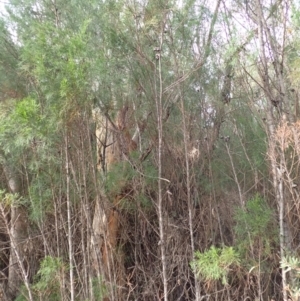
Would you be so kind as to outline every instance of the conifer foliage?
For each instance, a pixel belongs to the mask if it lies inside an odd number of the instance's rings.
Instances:
[[[297,300],[299,293],[299,162],[299,44],[298,36],[300,9],[297,1],[234,1],[112,0],[105,1],[87,0],[8,0],[0,24],[0,300],[92,301],[155,300]]]

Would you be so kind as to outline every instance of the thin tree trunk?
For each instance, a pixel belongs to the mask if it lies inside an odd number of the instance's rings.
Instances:
[[[277,107],[278,112],[282,115],[282,108],[285,97],[281,95],[285,89],[279,66],[279,61],[277,52],[274,48],[273,42],[262,10],[262,5],[260,0],[256,0],[256,8],[257,18],[256,22],[258,26],[258,32],[260,51],[260,55],[262,66],[260,73],[263,84],[264,92],[266,97],[269,101],[267,113],[268,140],[269,148],[269,154],[271,166],[271,170],[273,181],[273,186],[275,193],[275,197],[278,208],[280,235],[280,254],[281,260],[285,255],[285,240],[286,233],[284,225],[284,216],[285,206],[283,190],[283,181],[281,168],[283,163],[281,156],[280,159],[279,168],[277,168],[277,161],[276,146],[274,141],[275,129],[275,119],[273,113],[274,107]],[[275,59],[275,68],[277,83],[277,90],[281,92],[280,98],[278,100],[276,94],[275,96],[271,87],[267,59],[265,51],[266,45],[269,45],[271,52]],[[282,268],[282,279],[283,301],[287,301],[288,299],[286,288],[287,284],[286,272]]]
[[[168,301],[168,286],[167,271],[166,256],[165,251],[166,245],[164,229],[163,203],[162,190],[162,158],[163,138],[162,115],[162,99],[163,95],[162,78],[161,59],[160,52],[162,48],[162,36],[160,39],[160,49],[157,55],[158,67],[158,80],[159,86],[157,92],[157,85],[156,88],[155,102],[156,106],[157,118],[158,142],[158,214],[159,224],[160,246],[161,252],[162,272],[164,297],[164,301]]]
[[[180,100],[182,115],[183,136],[184,142],[185,163],[186,173],[187,198],[188,208],[189,229],[192,255],[193,261],[195,258],[195,248],[194,239],[193,218],[193,214],[194,214],[192,205],[191,196],[191,191],[190,170],[190,166],[188,152],[188,138],[186,122],[185,118],[185,109],[183,96],[181,91],[180,96]],[[196,301],[200,300],[200,289],[198,281],[196,279],[196,275],[194,275],[195,279],[195,285]]]
[[[67,134],[66,132],[65,143],[65,156],[66,164],[65,162],[66,178],[66,190],[67,212],[68,234],[69,257],[69,266],[70,264],[69,271],[70,291],[70,295],[71,301],[75,300],[74,279],[74,273],[73,254],[73,250],[72,229],[72,224],[71,207],[70,192],[70,170],[68,146],[69,144]]]

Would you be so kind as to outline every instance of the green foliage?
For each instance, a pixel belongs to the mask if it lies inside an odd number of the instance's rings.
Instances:
[[[282,258],[280,262],[280,264],[281,268],[285,270],[285,272],[290,272],[290,284],[287,289],[289,291],[293,298],[291,299],[296,300],[298,300],[300,296],[300,259],[296,257],[292,256],[287,256],[283,258]]]
[[[151,160],[147,160],[143,162],[143,173],[145,176],[144,175],[145,186],[149,187],[150,189],[156,187],[157,181],[157,169],[153,164]]]
[[[143,209],[151,209],[152,207],[152,203],[150,199],[145,195],[143,194],[141,194],[136,197],[136,198],[140,205]]]
[[[79,107],[83,106],[90,100],[85,93],[87,88],[87,79],[90,61],[86,53],[86,48],[88,44],[89,35],[87,34],[88,20],[82,24],[78,31],[74,31],[67,28],[62,29],[57,27],[50,23],[37,23],[33,30],[36,37],[34,41],[31,40],[26,43],[22,52],[23,64],[23,72],[33,74],[38,82],[41,89],[45,96],[48,105],[53,112],[48,112],[68,121],[73,118]]]
[[[40,222],[44,219],[46,214],[53,211],[53,201],[52,203],[53,197],[52,192],[50,188],[48,180],[46,176],[41,173],[35,180],[34,178],[29,188],[30,196],[30,219],[36,222]]]
[[[234,217],[236,224],[234,229],[236,234],[237,241],[236,242],[237,247],[246,266],[251,267],[259,265],[261,270],[269,271],[270,267],[264,260],[269,257],[278,241],[278,231],[274,224],[273,218],[274,214],[273,210],[268,206],[263,198],[257,195],[246,203],[246,209],[237,208]]]
[[[17,206],[23,205],[25,203],[23,198],[21,197],[17,194],[8,193],[4,190],[0,190],[0,201],[1,203],[4,207]]]
[[[266,135],[265,131],[260,122],[257,121],[262,117],[258,115],[254,116],[249,112],[249,108],[244,106],[240,106],[238,112],[234,116],[236,119],[236,128],[238,125],[239,137],[239,144],[243,144],[246,151],[250,162],[248,162],[248,159],[244,158],[243,159],[242,167],[245,172],[254,168],[258,170],[263,173],[266,169],[266,162],[265,157],[267,145],[266,142]],[[240,149],[242,145],[239,146]],[[242,155],[245,156],[245,154]]]
[[[106,181],[105,179],[105,184],[106,190],[108,194],[119,194],[128,182],[129,181],[134,177],[135,173],[135,172],[131,165],[127,162],[121,162],[119,163],[114,163],[111,169],[107,174]]]
[[[1,91],[0,99],[1,101],[14,95],[14,97],[26,94],[25,93],[24,84],[25,82],[21,75],[18,73],[19,53],[20,47],[19,47],[13,43],[11,36],[9,32],[7,22],[5,25],[5,21],[0,18],[0,93]]]
[[[108,290],[107,289],[102,278],[100,277],[101,278],[96,278],[92,279],[92,286],[93,292],[95,299],[95,300],[99,300],[99,301],[103,300],[103,299],[107,293]]]
[[[134,213],[139,207],[145,210],[153,208],[151,200],[146,196],[144,194],[140,194],[136,196],[135,197],[134,201],[132,198],[122,198],[122,200],[120,202],[120,207],[125,210]]]
[[[46,256],[42,261],[39,270],[35,276],[34,282],[31,287],[34,300],[58,301],[62,300],[60,288],[62,281],[63,274],[67,271],[67,267],[63,262],[61,258],[57,258],[49,256]],[[16,299],[16,301],[25,301],[29,299],[27,289],[23,285],[20,289],[20,293]],[[95,286],[97,285],[95,282]]]
[[[221,280],[224,285],[227,284],[227,276],[230,270],[233,265],[239,265],[240,262],[239,255],[232,247],[228,247],[218,248],[213,245],[210,249],[202,253],[198,251],[195,252],[195,259],[191,262],[191,266],[194,272],[198,278],[202,277],[205,282]]]
[[[16,301],[28,301],[29,297],[28,296],[28,292],[25,286],[24,285],[20,288],[20,292],[19,294],[15,300]]]
[[[251,237],[267,238],[271,238],[274,234],[271,228],[273,216],[273,210],[268,206],[263,198],[257,195],[248,201],[247,201],[245,210],[241,208],[237,208],[234,218],[236,222],[235,232],[239,239],[247,239],[249,232]]]
[[[35,283],[32,287],[36,294],[38,294],[44,300],[52,301],[56,301],[61,300],[60,293],[60,284],[62,280],[63,274],[67,269],[66,265],[63,262],[61,258],[55,258],[50,256],[46,256],[41,263],[40,268],[36,276]]]
[[[20,101],[7,101],[0,104],[0,147],[4,154],[11,158],[13,154],[15,162],[31,148],[34,141],[45,141],[48,137],[45,136],[50,132],[47,129],[47,125],[41,114],[40,107],[34,98],[27,97]],[[27,152],[26,157],[29,156]]]
[[[232,58],[241,43],[240,35],[232,35],[231,8],[224,16],[228,28],[226,38],[222,32],[222,20],[218,18],[215,32],[209,34],[209,24],[213,13],[212,6],[193,0],[187,0],[178,7],[176,1],[155,0],[143,2],[81,0],[63,1],[11,0],[19,46],[10,53],[11,40],[7,40],[8,32],[0,26],[1,33],[8,43],[2,43],[0,50],[0,88],[4,91],[22,75],[29,96],[20,100],[0,105],[0,149],[18,166],[20,171],[26,170],[25,189],[29,196],[31,221],[39,222],[47,218],[58,198],[65,205],[66,173],[62,149],[66,126],[70,131],[70,174],[69,196],[72,201],[81,199],[81,189],[85,191],[84,201],[93,203],[95,188],[91,182],[87,169],[94,170],[93,161],[77,163],[81,158],[80,150],[75,148],[84,140],[73,142],[80,136],[73,134],[82,123],[71,124],[82,117],[87,118],[94,103],[110,115],[112,121],[123,103],[134,104],[134,111],[127,122],[137,124],[147,116],[147,128],[141,135],[139,152],[153,144],[153,151],[138,167],[138,172],[127,162],[115,163],[101,184],[101,189],[104,185],[109,198],[130,189],[130,182],[140,182],[132,189],[139,190],[135,203],[129,197],[121,199],[120,204],[124,210],[135,211],[137,204],[144,209],[153,208],[152,202],[144,192],[156,193],[157,187],[157,165],[155,148],[157,142],[155,101],[159,93],[161,76],[164,126],[163,169],[164,175],[178,191],[178,198],[182,199],[182,206],[173,209],[180,218],[179,223],[187,221],[186,198],[186,172],[184,164],[181,116],[186,117],[188,142],[188,149],[198,141],[201,155],[199,161],[191,163],[191,190],[197,199],[199,208],[208,208],[206,200],[236,186],[232,176],[232,170],[223,140],[214,141],[220,130],[223,136],[231,136],[230,148],[243,192],[253,187],[254,171],[261,175],[265,170],[266,137],[263,128],[252,113],[253,97],[245,92],[252,83],[250,79],[246,80],[239,74],[238,65],[246,55],[247,47],[238,55]],[[249,236],[253,245],[258,240],[265,255],[269,253],[273,233],[277,234],[272,226],[272,212],[262,199],[256,197],[247,203],[246,210],[238,209],[235,216],[238,245],[249,249]],[[202,253],[197,252],[191,265],[197,276],[207,281],[221,281],[226,285],[231,266],[240,264],[241,254],[231,247],[212,248]],[[39,300],[60,300],[60,291],[69,289],[60,285],[61,278],[67,268],[60,258],[45,257],[32,287]],[[229,59],[234,70],[232,88],[233,100],[226,106],[218,105],[224,65]],[[81,255],[86,256],[89,250],[80,248],[76,234],[73,238],[76,266],[76,294],[79,300],[85,278],[82,273]],[[92,289],[96,300],[101,300],[107,291],[102,279],[92,279]],[[90,208],[72,203],[72,224],[80,219],[84,231],[84,218],[78,208]],[[5,206],[24,201],[27,197],[20,198],[7,194],[2,197]],[[44,236],[54,254],[67,246],[52,246],[54,231]],[[163,42],[159,60],[155,60],[154,47]],[[180,97],[184,98],[185,113],[181,112],[177,105]],[[137,150],[130,159],[138,162],[140,155]],[[204,47],[211,34],[213,47]],[[64,219],[65,206],[56,217]],[[177,205],[165,204],[164,211]],[[248,61],[239,68],[247,69]],[[206,154],[206,148],[215,154]],[[222,120],[217,127],[218,115]],[[142,270],[133,268],[134,274]],[[171,251],[166,244],[166,254]],[[45,230],[49,221],[45,220],[45,226]],[[210,147],[210,141],[216,148]],[[86,158],[93,155],[86,153]],[[77,227],[72,227],[77,234]]]
[[[266,135],[265,131],[260,122],[257,121],[262,117],[258,116],[254,116],[246,105],[238,103],[232,105],[236,107],[225,122],[224,122],[220,136],[224,137],[229,136],[230,140],[228,146],[233,162],[239,183],[247,190],[251,191],[253,188],[253,182],[258,180],[254,177],[267,175],[268,170],[267,167],[266,152],[267,150]],[[219,139],[217,148],[214,153],[212,164],[213,172],[215,179],[215,189],[221,192],[225,189],[230,189],[236,185],[230,160],[229,160],[226,145],[223,139]],[[224,160],[225,156],[228,160]]]
[[[3,155],[2,160],[5,160],[5,164],[9,164],[17,170],[25,168],[31,181],[28,188],[30,197],[26,197],[31,203],[26,202],[27,208],[30,203],[31,212],[30,215],[33,221],[40,220],[44,215],[52,207],[51,196],[51,191],[50,187],[59,176],[57,168],[61,158],[57,158],[57,152],[54,147],[55,142],[58,138],[57,134],[57,129],[43,116],[41,107],[34,98],[28,97],[18,101],[7,101],[0,104],[0,148]],[[22,201],[24,204],[25,198]]]

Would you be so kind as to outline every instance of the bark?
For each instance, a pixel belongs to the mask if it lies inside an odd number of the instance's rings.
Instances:
[[[69,263],[69,267],[70,293],[70,297],[71,301],[74,301],[75,295],[74,282],[74,278],[73,249],[72,228],[72,220],[71,211],[72,209],[70,197],[70,170],[68,146],[69,144],[68,138],[66,133],[65,140],[65,157],[66,163],[65,167],[66,171],[66,179],[67,187],[66,185],[67,192],[66,190],[67,208],[67,213],[68,235],[68,239]]]
[[[7,293],[9,300],[13,300],[17,295],[22,284],[24,282],[29,294],[29,299],[33,301],[29,284],[29,273],[30,267],[26,267],[28,252],[28,220],[26,208],[19,204],[11,204],[11,213],[10,224],[8,223],[7,216],[3,207],[1,208],[3,216],[10,239],[10,250],[9,269]],[[19,175],[8,163],[4,163],[3,167],[10,192],[15,195],[21,193],[21,187]]]
[[[92,237],[91,241],[92,253],[92,263],[96,274],[104,276],[110,287],[110,293],[105,300],[122,300],[122,289],[116,289],[116,283],[119,288],[124,287],[124,264],[120,255],[116,256],[118,238],[121,232],[120,223],[120,210],[119,205],[124,196],[123,192],[127,184],[122,182],[119,186],[119,193],[116,194],[106,195],[104,191],[100,191],[95,207],[92,228]],[[103,113],[99,110],[94,110],[94,119],[96,123],[97,155],[98,176],[105,178],[107,174],[117,162],[128,160],[131,152],[137,149],[136,133],[131,139],[127,123],[128,106],[125,104],[118,114],[117,119],[114,123],[108,114]]]
[[[187,129],[185,112],[184,99],[182,93],[180,96],[180,103],[182,114],[182,124],[183,130],[184,148],[185,159],[186,177],[187,193],[188,213],[189,225],[190,239],[192,255],[193,261],[195,258],[195,254],[194,231],[194,226],[193,222],[194,214],[194,209],[192,204],[191,181],[190,164],[188,146],[188,133]],[[195,283],[195,292],[196,296],[195,301],[201,300],[200,297],[200,292],[201,294],[199,282],[197,280]]]
[[[168,301],[168,282],[167,273],[166,250],[166,246],[164,220],[163,205],[163,201],[162,180],[163,182],[162,173],[162,164],[163,130],[162,122],[163,108],[162,98],[163,96],[163,91],[162,84],[163,86],[162,76],[161,55],[158,58],[157,78],[158,76],[158,87],[156,87],[156,94],[155,99],[157,119],[158,146],[158,151],[157,155],[158,159],[158,205],[157,203],[158,211],[159,230],[160,242],[161,257],[162,267],[163,291],[164,292],[163,299],[164,301]],[[161,37],[160,45],[160,49],[162,49],[162,39]]]
[[[275,199],[278,207],[280,240],[280,256],[282,260],[285,257],[287,249],[286,241],[289,240],[288,235],[289,231],[286,227],[284,219],[285,215],[285,209],[286,205],[285,201],[283,177],[283,164],[284,166],[283,154],[277,149],[275,139],[275,130],[280,124],[284,116],[283,111],[283,107],[286,103],[286,93],[285,85],[282,74],[283,72],[283,54],[281,60],[280,58],[269,29],[262,8],[262,4],[260,0],[256,0],[256,7],[257,19],[255,20],[258,26],[258,32],[260,51],[261,67],[259,70],[263,85],[264,93],[269,102],[267,112],[267,122],[269,154],[273,186],[275,194]],[[271,77],[266,52],[266,46],[268,46],[270,53],[274,59],[273,66],[275,73],[275,78],[271,85]],[[286,288],[287,288],[287,278],[286,271],[282,268],[282,278],[283,300],[287,301],[288,299]],[[279,116],[278,118],[274,117],[274,109]],[[289,106],[286,106],[285,110],[289,110]]]

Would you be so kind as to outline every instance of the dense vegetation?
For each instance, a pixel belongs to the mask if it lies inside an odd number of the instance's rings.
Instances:
[[[92,301],[157,300],[291,300],[296,301],[300,297],[299,216],[300,121],[299,50],[300,7],[297,1],[282,0],[216,1],[192,0],[127,0],[10,0],[0,21],[0,265],[1,271],[0,300]]]

